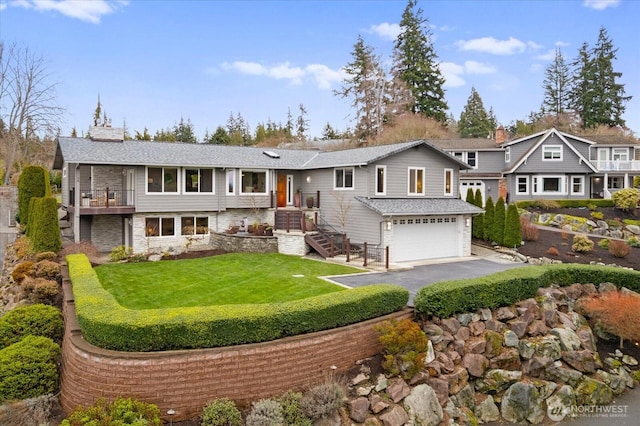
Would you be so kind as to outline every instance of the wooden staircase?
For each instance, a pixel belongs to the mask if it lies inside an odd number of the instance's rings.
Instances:
[[[330,240],[327,235],[319,232],[314,232],[312,233],[307,233],[305,236],[305,242],[315,250],[318,254],[324,258],[333,257],[332,252],[332,245]]]

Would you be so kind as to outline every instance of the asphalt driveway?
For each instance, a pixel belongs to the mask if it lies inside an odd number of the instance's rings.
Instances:
[[[330,277],[332,281],[351,287],[359,287],[379,283],[394,284],[402,286],[410,292],[409,306],[413,306],[413,300],[420,288],[441,281],[461,279],[478,277],[518,267],[525,267],[529,264],[503,260],[494,254],[480,258],[473,258],[466,260],[459,260],[445,261],[416,265],[412,265],[411,269],[386,272],[371,272],[334,277]]]

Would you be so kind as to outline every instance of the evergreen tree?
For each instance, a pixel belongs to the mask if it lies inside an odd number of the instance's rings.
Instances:
[[[324,128],[323,128],[321,140],[328,140],[339,139],[340,137],[339,133],[333,128],[329,122],[327,122]]]
[[[432,36],[428,27],[428,20],[422,17],[422,9],[417,8],[417,0],[409,0],[400,21],[400,33],[394,43],[392,75],[394,79],[404,82],[411,93],[413,98],[413,103],[409,105],[409,111],[418,114],[422,114],[443,123],[446,123],[448,106],[445,100],[445,95],[443,87],[445,80],[438,66],[438,59],[432,41]]]
[[[298,140],[302,141],[306,139],[305,134],[309,128],[309,121],[307,118],[307,111],[302,102],[299,106],[299,115],[296,120],[296,133]]]
[[[543,81],[544,96],[543,105],[543,111],[557,116],[568,112],[570,108],[571,80],[571,76],[569,67],[566,63],[560,48],[556,48],[555,58],[548,66],[545,71],[545,77]]]
[[[522,235],[520,219],[519,214],[517,208],[515,204],[511,203],[507,208],[505,223],[504,234],[504,238],[503,245],[506,247],[514,248],[521,245],[522,239]]]
[[[23,231],[25,231],[28,224],[30,203],[32,198],[47,197],[51,195],[50,178],[48,171],[43,167],[30,165],[23,168],[18,181],[18,221],[21,225]]]
[[[174,125],[173,132],[175,136],[176,141],[182,142],[193,143],[198,143],[195,133],[194,127],[189,118],[186,122],[185,122],[182,116],[178,125]]]
[[[205,139],[205,143],[217,144],[222,145],[229,145],[231,141],[226,129],[222,126],[218,126],[213,134],[208,137],[210,138]]]
[[[585,42],[580,49],[577,58],[572,64],[574,68],[573,87],[571,94],[571,103],[574,110],[579,114],[584,128],[592,128],[601,125],[625,127],[625,122],[621,117],[626,109],[625,104],[630,100],[632,96],[624,96],[625,92],[624,85],[617,82],[623,73],[614,71],[613,62],[616,58],[617,49],[613,48],[613,43],[609,38],[605,28],[601,27],[596,45],[590,50]]]
[[[483,239],[484,229],[484,219],[483,214],[479,214],[474,216],[472,220],[472,233],[474,238],[479,239]],[[483,206],[482,192],[478,188],[475,193],[474,201],[474,205],[480,208],[484,207]]]
[[[156,132],[153,138],[154,141],[177,142],[176,135],[172,129],[166,128],[168,129],[163,129],[156,131]]]
[[[492,228],[492,233],[491,237],[492,241],[499,245],[504,245],[504,233],[506,217],[505,203],[503,198],[500,196],[496,202],[495,207]]]
[[[460,115],[460,119],[458,123],[458,129],[459,133],[462,138],[484,138],[490,135],[495,128],[491,118],[487,112],[484,106],[481,98],[477,91],[472,86],[471,93],[463,110]]]
[[[472,188],[470,186],[467,190],[465,201],[470,204],[474,204],[475,202],[475,196]]]
[[[259,143],[265,141],[267,137],[266,132],[266,130],[264,124],[260,123],[256,126],[255,134],[255,138],[254,139],[256,143]]]
[[[485,209],[484,218],[483,220],[484,224],[484,229],[483,238],[485,241],[492,242],[492,237],[491,239],[493,225],[494,221],[494,215],[495,211],[494,204],[492,199],[493,198],[489,196],[486,201],[484,209]]]
[[[76,127],[75,129],[75,125],[72,129],[71,133],[71,137],[73,138],[77,138],[78,137]]]
[[[142,134],[136,130],[134,138],[136,140],[150,141],[152,140],[151,136],[148,132],[148,131],[147,127],[145,127]]]
[[[366,139],[377,134],[382,130],[385,112],[386,80],[385,73],[380,63],[379,57],[374,54],[373,48],[365,44],[360,34],[352,52],[352,62],[348,63],[344,69],[347,75],[343,81],[343,87],[333,93],[344,98],[351,97],[352,101],[351,106],[356,110],[356,134],[358,139]]]
[[[98,95],[98,100],[96,108],[94,112],[93,119],[93,126],[96,127],[100,125],[100,119],[102,112],[102,108],[100,99],[100,95]]]

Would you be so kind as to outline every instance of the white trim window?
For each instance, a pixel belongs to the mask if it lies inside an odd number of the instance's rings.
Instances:
[[[355,172],[353,167],[348,167],[346,168],[338,168],[334,169],[334,190],[350,190],[354,189],[354,174]]]
[[[533,176],[532,178],[533,194],[546,195],[566,195],[566,191],[565,186],[567,180],[565,176],[558,175],[556,176]]]
[[[263,170],[244,170],[240,169],[240,193],[244,195],[249,194],[257,194],[266,195],[268,190],[267,185],[267,172]]]
[[[424,168],[410,167],[408,170],[408,195],[424,195],[424,180],[425,170]]]
[[[504,159],[505,163],[509,163],[510,161],[510,147],[506,147],[505,150],[504,155],[505,153],[505,157]]]
[[[174,217],[146,217],[145,220],[145,237],[152,237],[175,236],[175,221]]]
[[[198,235],[210,235],[209,222],[209,216],[181,216],[181,235],[185,236]]]
[[[447,196],[452,196],[453,194],[454,189],[453,182],[453,169],[447,169],[444,169],[444,195]]]
[[[607,183],[607,188],[610,189],[623,189],[624,185],[624,181],[622,176],[608,176]]]
[[[184,193],[214,193],[214,174],[213,169],[201,168],[184,168]]]
[[[584,195],[585,191],[585,187],[584,183],[585,181],[584,176],[571,176],[570,179],[570,191],[571,195]]]
[[[477,151],[456,151],[452,153],[455,158],[467,164],[473,168],[477,170],[478,164],[478,158]]]
[[[542,152],[542,161],[562,161],[563,157],[563,145],[544,145]]]
[[[162,167],[146,167],[147,186],[146,189],[148,193],[169,193],[178,194],[179,182],[179,177],[178,168]]]
[[[629,161],[629,152],[628,148],[613,148],[612,151],[612,160],[615,161]]]
[[[382,165],[377,165],[375,171],[375,195],[386,195],[386,166]]]
[[[226,194],[229,195],[235,195],[235,182],[236,170],[234,169],[230,169],[226,171]]]
[[[529,176],[516,176],[516,194],[519,195],[528,195],[529,193]]]

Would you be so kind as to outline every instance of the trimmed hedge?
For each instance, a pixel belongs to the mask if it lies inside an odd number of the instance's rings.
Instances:
[[[612,199],[562,199],[560,200],[549,200],[556,202],[560,208],[571,208],[586,207],[590,205],[594,205],[598,207],[614,207],[615,205]],[[516,204],[518,208],[526,209],[530,207],[535,204],[538,200],[527,200],[523,201],[518,201]]]
[[[51,197],[35,197],[31,199],[29,207],[29,224],[26,229],[27,236],[31,239],[35,252],[56,252],[60,251],[62,247],[61,236],[57,212],[57,202],[55,198]]]
[[[398,285],[380,284],[283,303],[251,305],[230,305],[141,310],[126,309],[119,305],[113,296],[103,288],[87,257],[83,253],[66,256],[73,288],[77,315],[85,340],[97,346],[107,349],[126,351],[156,351],[216,347],[268,341],[284,337],[334,328],[359,322],[398,311],[407,305],[409,292]]]
[[[33,305],[21,306],[13,309],[0,318],[0,349],[18,342],[28,335],[41,336],[47,337],[57,342],[61,342],[64,330],[64,325],[62,313],[56,308],[50,305],[38,304]]]
[[[51,195],[49,172],[44,168],[40,166],[25,166],[21,172],[18,184],[18,215],[21,226],[27,227],[29,219],[29,205],[32,197],[43,197]]]
[[[494,308],[511,305],[519,301],[536,296],[537,289],[555,284],[565,286],[577,283],[594,283],[611,282],[620,287],[625,287],[634,291],[640,291],[640,271],[636,271],[613,267],[605,267],[593,265],[563,264],[521,267],[478,278],[440,282],[420,289],[414,300],[415,313],[422,315],[432,315],[445,318],[457,313],[472,312],[481,308]]]
[[[56,393],[58,386],[58,361],[60,354],[60,346],[47,337],[29,335],[19,342],[0,350],[0,402],[27,399],[49,394]]]

